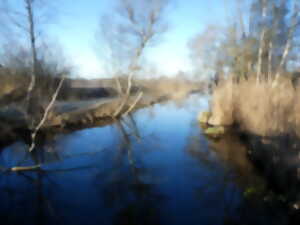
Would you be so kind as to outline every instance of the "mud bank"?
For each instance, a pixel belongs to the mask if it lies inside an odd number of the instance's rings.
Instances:
[[[112,117],[113,113],[117,110],[123,100],[123,99],[115,97],[113,98],[104,98],[87,101],[61,102],[57,102],[41,130],[40,135],[43,136],[43,133],[62,133],[85,128],[99,126],[104,126],[113,123],[116,118]],[[30,131],[24,114],[16,107],[10,107],[1,110],[0,113],[0,141],[0,146],[5,146],[21,136],[25,140],[30,141]],[[143,96],[135,106],[133,111],[150,106],[154,104],[169,100],[170,96]],[[120,114],[121,115],[129,109],[136,100],[136,96],[131,96],[124,106]]]
[[[300,224],[300,140],[297,134],[293,133],[287,133],[279,135],[265,136],[256,135],[243,129],[237,124],[233,124],[230,126],[214,126],[209,123],[211,113],[204,112],[198,119],[202,125],[203,133],[220,145],[223,146],[223,142],[228,139],[227,136],[235,136],[234,143],[240,143],[239,147],[235,147],[232,154],[234,159],[246,149],[246,154],[252,165],[257,171],[266,181],[267,187],[263,188],[273,190],[266,195],[261,195],[261,201],[266,201],[271,204],[275,204],[289,214],[289,224]],[[260,187],[249,188],[249,193],[252,194],[258,191],[260,192]],[[221,127],[224,132],[219,132],[220,128]],[[207,131],[214,131],[212,132],[205,132]]]

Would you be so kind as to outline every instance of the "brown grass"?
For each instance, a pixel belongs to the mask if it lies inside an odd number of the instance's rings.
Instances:
[[[300,136],[300,85],[293,85],[291,77],[281,77],[275,86],[274,86],[272,82],[264,81],[257,83],[255,79],[251,78],[247,80],[241,80],[237,83],[231,79],[223,80],[214,88],[213,95],[212,109],[213,115],[209,122],[215,125],[219,124],[224,125],[238,124],[243,130],[262,136],[269,136],[278,135],[290,132],[294,132]]]
[[[155,96],[156,95],[162,95],[167,96],[173,99],[179,99],[183,98],[192,91],[202,90],[203,88],[203,83],[191,81],[183,78],[175,78],[161,77],[156,79],[137,80],[136,82],[137,86],[143,87],[143,89],[145,89],[147,93]]]
[[[21,88],[21,90],[24,86],[28,85],[29,81],[28,76],[21,75],[16,71],[0,68],[0,80],[1,78],[0,87],[0,97],[11,93],[16,90]]]
[[[2,68],[0,68],[0,106],[7,105],[16,102],[21,102],[25,99],[30,80],[29,71],[25,69],[21,70]],[[33,98],[41,102],[48,102],[55,91],[61,78],[57,77],[53,77],[49,75],[43,75],[37,76],[35,88],[33,92]],[[70,88],[69,87],[68,82],[65,82],[60,92],[60,97],[68,96]]]

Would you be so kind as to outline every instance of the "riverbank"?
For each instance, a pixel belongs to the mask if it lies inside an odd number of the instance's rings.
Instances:
[[[109,125],[113,123],[127,112],[134,112],[140,109],[148,107],[155,104],[170,101],[182,101],[190,94],[195,92],[196,90],[192,89],[187,92],[183,91],[179,92],[159,94],[160,93],[152,94],[148,93],[143,95],[138,100],[138,95],[131,95],[126,101],[119,115],[115,118],[113,115],[125,99],[121,97],[111,97],[77,101],[57,101],[54,105],[51,112],[42,127],[38,135],[41,136],[59,133],[68,133],[71,131],[95,127],[99,127]],[[22,113],[22,108],[20,108],[15,105],[11,105],[0,110],[0,147],[8,145],[21,137],[30,144],[30,138],[31,132],[28,128],[27,120],[24,113]]]
[[[84,101],[62,102],[56,102],[50,115],[43,125],[42,130],[56,130],[73,129],[85,127],[106,125],[112,123],[115,118],[111,117],[123,100],[121,97],[112,97],[110,98],[103,98]],[[3,141],[3,145],[12,141],[21,133],[29,133],[27,122],[25,115],[16,107],[11,106],[1,110],[0,114],[1,126],[1,140]],[[166,101],[169,97],[165,96],[156,97],[150,96],[143,96],[134,107],[133,111],[162,101]],[[125,112],[136,100],[136,96],[131,96],[122,109],[121,114]]]
[[[292,218],[298,225],[300,214],[300,132],[300,105],[299,101],[300,93],[300,88],[296,81],[288,77],[280,77],[277,82],[271,81],[262,81],[258,82],[253,78],[246,80],[242,79],[238,81],[232,79],[222,80],[213,89],[211,107],[209,112],[202,113],[199,117],[198,121],[204,124],[209,128],[204,128],[204,133],[220,140],[228,131],[233,130],[238,135],[240,140],[247,146],[248,150],[247,155],[253,164],[267,181],[269,186],[274,190],[274,195],[288,208]]]
[[[130,116],[124,118],[110,125],[90,129],[86,127],[79,130],[64,133],[54,132],[41,133],[37,140],[37,147],[35,151],[26,154],[26,145],[22,139],[2,149],[1,155],[3,171],[0,175],[3,181],[0,186],[12,190],[14,195],[27,200],[19,207],[15,209],[15,204],[11,204],[11,208],[0,208],[1,212],[6,215],[16,215],[11,213],[24,208],[33,210],[32,216],[36,211],[30,206],[37,197],[26,190],[30,187],[36,193],[42,193],[54,210],[62,215],[66,215],[71,211],[71,217],[62,217],[61,221],[65,224],[77,224],[79,219],[75,215],[85,218],[89,221],[110,221],[110,215],[129,224],[134,219],[141,224],[147,224],[149,220],[148,216],[150,211],[159,224],[198,224],[202,222],[209,224],[253,224],[262,225],[269,224],[288,225],[285,211],[281,210],[273,201],[262,201],[261,187],[264,183],[264,178],[257,175],[251,163],[246,156],[247,150],[237,137],[227,133],[221,140],[212,140],[203,135],[203,131],[196,122],[197,110],[207,110],[207,96],[191,95],[179,104],[173,101],[168,101],[138,110]],[[50,221],[52,214],[48,213],[49,207],[44,207],[44,221]],[[3,206],[9,205],[12,200],[3,192]],[[27,214],[23,216],[17,211],[19,216],[13,218],[32,222]],[[25,168],[35,169],[30,172],[8,172]],[[33,167],[39,161],[40,168]],[[141,217],[140,209],[146,212]],[[40,182],[44,184],[40,190]],[[75,223],[73,222],[74,214],[76,219]],[[65,205],[70,206],[66,211]],[[75,202],[81,201],[79,205]]]
[[[92,80],[76,79],[66,79],[52,108],[48,116],[41,129],[69,129],[96,126],[109,124],[115,119],[124,113],[146,107],[162,101],[182,99],[186,97],[189,93],[203,91],[204,87],[202,83],[189,81],[183,78],[166,78],[162,77],[155,79],[146,79],[134,80],[132,86],[130,93],[130,97],[127,99],[119,95],[118,92],[115,79],[96,79]],[[26,133],[29,129],[32,118],[26,118],[24,99],[26,98],[26,89],[28,81],[26,77],[15,75],[1,84],[5,88],[0,94],[0,125],[3,129],[0,130],[1,141],[4,145],[14,139],[20,133]],[[33,100],[37,106],[31,117],[38,121],[50,101],[51,94],[53,94],[53,90],[42,86],[37,88],[44,91],[34,93]],[[126,88],[127,82],[126,78],[120,78],[121,87]],[[18,81],[22,78],[25,82],[21,88]],[[56,80],[50,84],[55,87]],[[1,74],[1,76],[7,77],[9,74]],[[120,110],[119,106],[125,103]],[[44,80],[41,84],[48,83]],[[117,117],[115,113],[119,110]]]
[[[264,81],[257,82],[255,78],[252,77],[247,80],[243,79],[239,80],[238,82],[231,78],[220,81],[218,85],[213,88],[211,108],[211,116],[208,123],[214,126],[235,126],[242,131],[251,133],[260,136],[276,136],[288,134],[294,134],[300,138],[300,104],[299,100],[300,96],[300,87],[297,82],[288,77],[281,77],[276,82],[263,80]]]

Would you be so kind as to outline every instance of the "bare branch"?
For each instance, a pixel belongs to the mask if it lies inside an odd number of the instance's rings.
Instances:
[[[55,102],[59,92],[65,79],[65,77],[63,76],[59,83],[59,84],[55,92],[52,97],[51,101],[50,102],[46,108],[42,118],[38,125],[35,128],[31,135],[31,141],[32,141],[31,145],[29,149],[29,152],[33,151],[33,150],[35,147],[35,139],[38,132],[44,124],[48,117],[48,115]]]
[[[133,85],[133,79],[137,72],[141,67],[140,60],[145,50],[149,45],[150,43],[157,35],[162,33],[163,21],[163,13],[167,5],[168,0],[117,0],[118,4],[117,12],[121,19],[120,21],[118,18],[112,20],[110,27],[115,27],[117,30],[108,29],[112,36],[109,36],[110,51],[114,57],[109,60],[115,61],[115,58],[120,58],[122,66],[122,74],[127,74],[127,80],[126,91],[121,87],[118,79],[116,79],[117,87],[121,95],[122,102],[113,114],[114,117],[119,116],[120,112],[122,112],[124,107],[129,99]],[[112,40],[116,40],[113,44]]]
[[[128,114],[129,113],[133,110],[137,103],[139,102],[143,95],[143,91],[142,93],[141,91],[133,103],[129,108],[123,115],[123,116],[127,116]]]

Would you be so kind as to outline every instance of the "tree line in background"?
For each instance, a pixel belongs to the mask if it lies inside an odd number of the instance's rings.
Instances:
[[[300,65],[299,66],[300,26],[299,2],[296,0],[253,0],[249,1],[236,1],[236,11],[233,21],[223,26],[213,25],[208,26],[203,32],[193,38],[189,43],[190,51],[195,65],[198,69],[197,73],[206,75],[217,80],[221,77],[231,75],[239,79],[242,77],[247,79],[251,76],[255,76],[258,82],[262,80],[277,80],[279,76],[290,72],[299,71]]]
[[[216,77],[232,74],[237,78],[255,76],[258,80],[274,78],[286,73],[299,70],[299,58],[298,54],[300,41],[300,25],[299,4],[297,0],[245,0],[236,2],[236,9],[234,15],[234,20],[224,25],[217,24],[208,26],[203,32],[193,38],[189,43],[191,54],[198,74],[206,74],[211,77]],[[0,7],[0,40],[3,44],[1,51],[1,64],[7,68],[13,68],[9,73],[26,75],[31,78],[28,85],[27,98],[33,92],[40,92],[34,96],[42,96],[41,92],[45,91],[47,87],[52,87],[52,94],[58,84],[58,79],[49,79],[45,82],[46,78],[60,77],[71,73],[71,67],[66,64],[61,56],[61,51],[58,43],[47,40],[47,25],[54,20],[53,15],[59,11],[58,0],[49,2],[44,0],[2,0]],[[152,46],[167,29],[167,24],[164,18],[170,1],[163,0],[140,1],[136,0],[116,0],[116,7],[112,14],[101,16],[99,28],[96,34],[97,45],[102,47],[96,49],[106,59],[107,73],[116,77],[116,85],[120,94],[126,96],[132,84],[133,77],[140,73],[145,63],[144,53],[147,48]],[[121,75],[126,78],[123,83],[119,80]],[[54,84],[49,86],[49,82]]]

